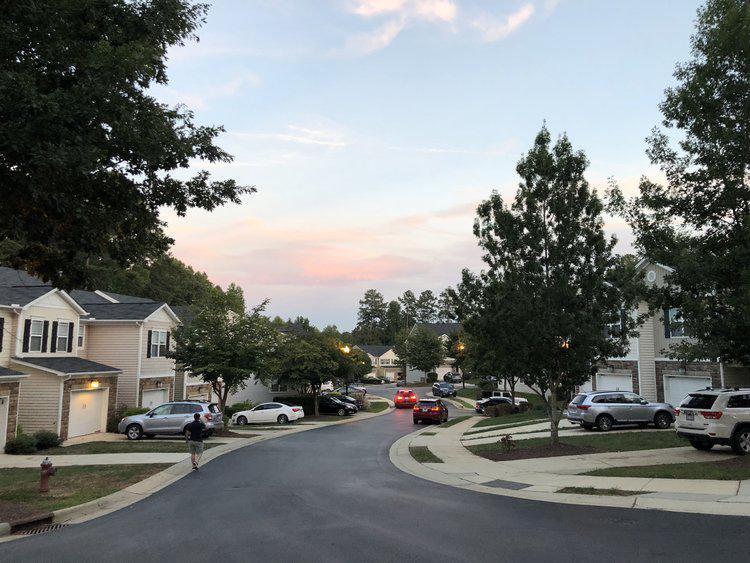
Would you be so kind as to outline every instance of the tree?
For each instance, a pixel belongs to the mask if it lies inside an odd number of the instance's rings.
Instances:
[[[445,350],[442,343],[437,335],[425,327],[417,326],[410,334],[406,340],[403,359],[410,366],[415,369],[428,373],[433,372],[443,361],[445,354]]]
[[[453,322],[458,319],[457,315],[456,306],[450,288],[448,288],[441,292],[438,299],[438,309],[437,316],[440,322]]]
[[[467,336],[463,330],[460,330],[449,335],[448,349],[448,353],[453,359],[453,368],[458,371],[461,371],[465,369],[467,362]],[[465,382],[462,376],[462,386],[465,390]]]
[[[396,335],[403,326],[404,328],[404,321],[402,309],[398,301],[394,300],[388,303],[388,307],[386,312],[383,333],[383,340],[385,344],[393,344],[395,341]]]
[[[646,257],[674,268],[663,288],[652,288],[646,295],[653,310],[675,307],[681,310],[687,332],[694,340],[684,342],[670,351],[671,355],[687,360],[716,358],[720,361],[750,364],[750,204],[750,34],[750,3],[743,0],[709,0],[698,13],[696,33],[692,37],[692,61],[678,65],[674,75],[678,85],[667,89],[661,107],[664,128],[677,130],[677,135],[654,129],[648,140],[648,156],[666,175],[666,184],[662,185],[644,177],[640,183],[638,196],[627,202],[617,187],[610,194],[612,208],[625,216],[633,229],[636,246]],[[680,139],[675,148],[670,141],[670,136]]]
[[[438,311],[438,303],[432,291],[426,290],[421,292],[416,302],[416,321],[424,323],[434,322],[436,320]]]
[[[417,311],[417,298],[411,290],[407,290],[398,300],[401,305],[405,318],[405,325],[407,329],[411,328],[416,323]]]
[[[546,125],[536,137],[533,148],[518,162],[517,169],[521,182],[513,203],[509,208],[496,192],[479,205],[474,227],[488,269],[475,278],[478,287],[469,289],[476,302],[465,324],[473,342],[481,341],[483,328],[490,326],[499,345],[509,344],[512,356],[498,359],[501,367],[516,374],[538,394],[547,407],[553,444],[558,443],[558,426],[564,405],[573,389],[593,376],[598,362],[610,356],[621,356],[627,349],[626,339],[637,322],[626,314],[622,338],[612,339],[606,335],[606,325],[620,319],[621,306],[628,310],[634,303],[622,289],[607,281],[618,262],[612,251],[616,239],[604,237],[602,216],[603,206],[596,192],[591,190],[584,176],[587,160],[583,152],[575,152],[565,134],[552,146]]]
[[[406,357],[408,353],[406,341],[407,342],[410,332],[408,328],[402,328],[396,335],[394,342],[394,351],[398,358],[404,374],[404,379],[407,372],[407,367]]]
[[[363,351],[358,348],[351,348],[347,346],[338,346],[339,353],[337,357],[338,365],[338,370],[336,376],[336,380],[339,385],[344,385],[347,395],[349,391],[349,385],[359,380],[363,377],[371,372],[371,363],[368,355]]]
[[[158,210],[169,207],[182,217],[191,207],[211,210],[227,202],[239,203],[242,195],[253,192],[255,188],[239,186],[233,179],[213,180],[205,169],[187,178],[184,172],[196,161],[227,163],[233,158],[213,143],[223,127],[196,125],[192,111],[181,105],[172,109],[156,101],[147,91],[153,84],[167,84],[166,53],[170,48],[196,38],[196,30],[204,20],[208,6],[184,0],[101,0],[93,3],[70,0],[41,0],[33,2],[9,2],[0,13],[0,162],[1,209],[4,220],[0,224],[1,259],[65,289],[91,287],[91,266],[104,257],[126,266],[163,254],[173,242],[164,232]]]
[[[359,301],[358,322],[354,332],[357,335],[358,343],[369,344],[381,344],[383,341],[383,330],[385,323],[387,310],[385,302],[381,293],[374,289],[368,289],[361,300]]]
[[[180,326],[174,331],[175,349],[170,354],[182,368],[210,384],[219,398],[220,411],[224,411],[228,395],[245,388],[247,380],[254,376],[262,379],[268,371],[273,357],[278,353],[279,335],[263,312],[266,301],[247,312],[236,313],[231,307],[231,300],[219,296],[210,304],[206,304],[198,311],[194,320],[188,326]]]

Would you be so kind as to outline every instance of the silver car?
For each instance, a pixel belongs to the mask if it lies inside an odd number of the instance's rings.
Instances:
[[[660,429],[667,429],[675,420],[675,411],[672,405],[664,403],[650,403],[635,393],[618,391],[595,391],[576,395],[569,405],[566,412],[568,420],[574,423],[578,423],[585,429],[589,430],[596,428],[602,431],[608,431],[615,425],[637,425],[641,427],[645,427],[651,424]]]
[[[202,422],[206,425],[206,436],[210,436],[214,432],[223,428],[223,417],[216,404],[200,401],[177,401],[161,405],[144,414],[134,415],[123,418],[118,425],[118,432],[126,434],[128,440],[137,440],[143,436],[152,437],[158,434],[167,434],[178,435],[185,434],[185,426],[194,420],[194,413],[200,413]]]

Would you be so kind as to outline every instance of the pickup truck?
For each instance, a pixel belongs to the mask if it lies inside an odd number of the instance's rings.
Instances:
[[[483,398],[498,397],[502,397],[510,399],[513,397],[510,391],[482,391]],[[527,399],[522,397],[516,396],[515,399],[515,404],[518,405],[522,403],[528,403]]]

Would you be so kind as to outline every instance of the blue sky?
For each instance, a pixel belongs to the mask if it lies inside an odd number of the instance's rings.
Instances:
[[[589,183],[603,191],[607,178],[613,175],[626,190],[633,190],[641,174],[657,176],[644,155],[644,137],[661,121],[657,106],[672,78],[675,63],[687,59],[698,1],[506,0],[216,0],[199,32],[200,40],[170,51],[169,85],[152,90],[158,98],[170,104],[183,103],[194,109],[198,123],[225,125],[219,144],[235,156],[233,164],[209,167],[218,178],[230,177],[259,189],[239,206],[228,206],[210,213],[191,211],[185,219],[165,212],[169,232],[175,239],[174,254],[220,283],[239,282],[251,304],[270,297],[269,313],[285,316],[305,315],[318,325],[333,323],[346,330],[355,323],[357,301],[368,287],[379,288],[389,300],[407,289],[438,291],[458,281],[462,267],[479,268],[479,253],[471,231],[475,206],[495,188],[510,199],[518,185],[514,166],[545,120],[553,136],[566,131],[575,147],[584,150],[590,159]],[[629,234],[620,220],[609,219],[606,227],[621,239],[619,250],[629,249]]]

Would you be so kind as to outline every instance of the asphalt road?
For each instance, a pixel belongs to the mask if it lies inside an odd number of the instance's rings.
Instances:
[[[435,484],[400,472],[389,463],[388,449],[396,439],[414,429],[409,410],[402,410],[370,420],[313,430],[257,444],[220,457],[194,473],[133,506],[86,523],[0,545],[0,561],[381,561],[576,561],[689,560],[749,560],[750,549],[743,539],[750,523],[747,519],[553,504],[483,494]]]

